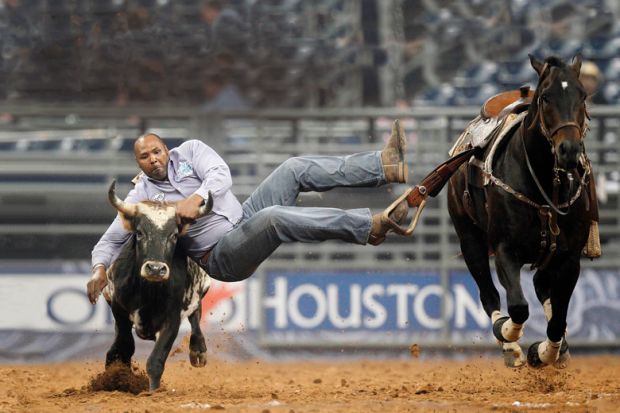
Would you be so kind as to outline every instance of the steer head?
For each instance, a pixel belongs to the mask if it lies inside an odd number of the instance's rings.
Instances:
[[[185,233],[191,222],[184,221],[177,218],[175,204],[145,201],[134,204],[123,201],[115,193],[116,181],[113,181],[109,189],[108,196],[110,202],[118,211],[125,228],[135,234],[135,245],[136,261],[140,268],[140,276],[149,281],[159,282],[168,280],[170,276],[170,269],[178,237]],[[213,202],[210,191],[207,202],[202,204],[199,210],[199,218],[211,212]]]

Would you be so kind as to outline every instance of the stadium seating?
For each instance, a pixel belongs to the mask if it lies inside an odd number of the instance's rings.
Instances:
[[[69,0],[25,0],[0,6],[0,97],[13,101],[42,102],[57,101],[117,104],[149,102],[203,104],[210,99],[204,82],[215,77],[223,85],[234,84],[248,106],[269,107],[362,106],[379,102],[378,96],[391,96],[373,89],[391,87],[379,77],[403,84],[404,98],[411,102],[438,105],[479,105],[485,98],[485,92],[510,88],[536,80],[527,60],[527,52],[542,57],[552,54],[568,59],[578,53],[600,65],[608,84],[618,79],[617,59],[620,54],[620,10],[609,1],[587,0],[575,5],[563,0],[524,0],[491,4],[474,1],[405,1],[389,6],[382,2],[272,0],[268,1],[234,0],[224,3],[228,16],[221,27],[202,20],[200,1],[115,1],[77,2]],[[602,85],[610,104],[619,103],[613,86]],[[456,88],[451,95],[443,84]],[[473,86],[485,86],[483,91],[475,92]],[[394,76],[394,64],[401,70]],[[392,104],[384,97],[381,104]],[[399,50],[403,56],[393,60]]]

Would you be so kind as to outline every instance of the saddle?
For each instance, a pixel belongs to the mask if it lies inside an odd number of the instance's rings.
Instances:
[[[515,117],[510,115],[517,115],[527,110],[534,92],[526,85],[517,90],[503,92],[492,97],[487,100],[482,107],[478,116],[468,124],[465,130],[459,137],[449,152],[450,157],[456,155],[464,151],[475,147],[484,149],[492,139],[492,137],[500,133]]]
[[[474,211],[474,203],[469,190],[470,186],[481,188],[488,185],[493,172],[493,161],[497,150],[511,130],[519,125],[524,118],[531,102],[534,92],[527,86],[523,86],[517,91],[509,91],[501,93],[490,98],[484,103],[478,116],[470,122],[465,130],[458,138],[449,152],[449,156],[454,156],[474,148],[480,148],[474,153],[484,153],[484,159],[479,159],[472,155],[467,165],[467,170],[465,174],[466,186],[463,196],[463,205],[467,213],[474,223],[477,223]],[[588,208],[591,220],[590,233],[582,254],[590,258],[596,258],[601,255],[600,240],[598,229],[599,213],[594,178],[589,159],[583,154],[581,161],[584,172],[588,174],[587,193],[584,195],[588,197]],[[493,143],[490,150],[486,150],[491,141]]]

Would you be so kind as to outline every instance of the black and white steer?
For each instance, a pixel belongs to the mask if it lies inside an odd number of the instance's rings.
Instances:
[[[109,188],[108,196],[111,203],[118,211],[125,227],[135,235],[126,243],[118,257],[107,271],[108,283],[104,295],[110,306],[115,319],[115,339],[106,356],[106,367],[117,360],[129,366],[135,349],[131,328],[135,328],[136,334],[142,339],[155,341],[154,347],[147,361],[147,371],[151,391],[159,388],[164,366],[183,319],[188,317],[191,325],[190,360],[194,367],[206,366],[206,346],[204,337],[200,329],[201,301],[210,286],[210,277],[177,247],[177,238],[183,235],[190,223],[178,221],[174,204],[158,203],[148,201],[132,204],[123,201],[115,195],[115,181]],[[211,211],[213,201],[209,192],[208,202],[200,207],[200,217]]]

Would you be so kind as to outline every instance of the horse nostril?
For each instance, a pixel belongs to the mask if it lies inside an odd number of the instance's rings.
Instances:
[[[568,153],[567,149],[566,142],[562,142],[559,146],[559,154],[562,155],[566,155],[567,151]]]

